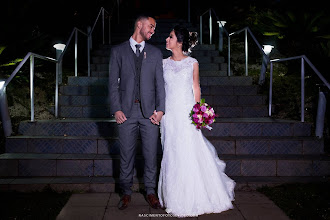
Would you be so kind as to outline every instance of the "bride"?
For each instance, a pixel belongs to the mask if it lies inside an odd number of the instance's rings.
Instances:
[[[201,101],[201,92],[199,82],[199,68],[197,59],[186,55],[197,42],[197,34],[189,33],[187,29],[181,26],[175,26],[166,40],[166,48],[172,52],[171,56],[163,60],[163,64],[166,96],[165,105],[165,114],[161,121],[161,139],[163,150],[163,154],[158,185],[158,195],[161,206],[165,208],[167,213],[171,214],[178,217],[188,217],[201,215],[207,213],[219,213],[233,208],[235,182],[227,176],[224,172],[226,164],[220,160],[214,147],[191,122],[189,114],[194,104]]]

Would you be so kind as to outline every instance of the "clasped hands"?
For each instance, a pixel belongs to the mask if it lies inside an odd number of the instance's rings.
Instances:
[[[159,125],[159,123],[163,115],[163,112],[161,111],[156,112],[156,109],[153,114],[149,118],[153,124]],[[127,119],[125,115],[122,111],[119,111],[115,112],[115,119],[117,123],[117,124],[121,124],[125,122]]]

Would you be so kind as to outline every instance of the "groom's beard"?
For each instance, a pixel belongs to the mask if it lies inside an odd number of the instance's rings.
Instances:
[[[151,36],[152,37],[154,33],[147,32],[147,33],[142,32],[142,31],[141,29],[140,33],[144,40],[145,41],[149,40],[150,38],[151,40]],[[150,37],[147,36],[150,35]]]

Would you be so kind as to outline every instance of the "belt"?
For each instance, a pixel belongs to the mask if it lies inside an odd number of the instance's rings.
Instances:
[[[139,99],[135,99],[134,102],[135,103],[140,103],[140,100]]]

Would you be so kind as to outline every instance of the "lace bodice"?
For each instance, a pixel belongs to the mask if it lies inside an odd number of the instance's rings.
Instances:
[[[193,64],[199,62],[195,58],[189,57],[185,58],[180,61],[174,61],[170,57],[163,60],[164,77],[165,85],[166,99],[166,103],[174,103],[178,102],[178,103],[182,104],[191,110],[193,104],[195,103],[193,91],[192,87],[193,83]],[[174,110],[170,107],[174,107],[177,105],[166,105],[167,109],[165,109],[165,112]]]

